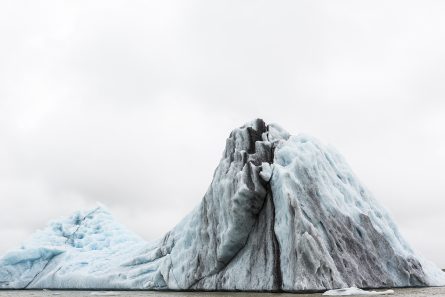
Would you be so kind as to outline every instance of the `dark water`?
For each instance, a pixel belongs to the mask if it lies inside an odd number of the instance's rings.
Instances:
[[[288,297],[292,296],[297,297],[310,297],[323,296],[319,293],[311,294],[272,293],[257,293],[223,292],[166,292],[144,291],[75,291],[25,290],[0,290],[0,297],[51,297],[55,296],[68,297],[84,297],[107,296],[138,297],[146,296],[149,297],[178,297],[182,296],[187,297],[253,297],[257,296],[266,297]],[[422,296],[445,296],[445,287],[434,288],[420,288],[398,289],[394,289],[395,293],[389,296],[419,297]]]

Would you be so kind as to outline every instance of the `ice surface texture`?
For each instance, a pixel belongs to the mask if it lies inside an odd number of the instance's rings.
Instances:
[[[432,264],[416,255],[402,237],[388,214],[357,179],[342,157],[333,149],[308,136],[292,136],[276,125],[267,125],[261,120],[257,119],[233,131],[228,138],[223,156],[214,174],[212,182],[200,204],[172,230],[158,241],[148,243],[119,225],[102,206],[85,213],[78,212],[68,219],[51,223],[46,229],[38,232],[19,249],[8,253],[0,261],[0,288],[57,288],[215,290],[293,291],[320,290],[354,287],[368,288],[445,285],[445,274]]]

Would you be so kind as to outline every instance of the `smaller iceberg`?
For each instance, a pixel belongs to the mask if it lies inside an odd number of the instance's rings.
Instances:
[[[345,288],[333,290],[329,290],[324,293],[323,294],[323,295],[328,296],[341,296],[360,295],[390,295],[394,294],[394,290],[378,291],[368,291],[360,289],[356,287],[351,287],[349,288]]]
[[[128,277],[128,271],[122,267],[124,263],[137,257],[141,251],[147,249],[147,243],[142,239],[117,222],[104,206],[100,206],[88,211],[78,211],[69,217],[49,223],[47,227],[38,231],[18,249],[9,252],[0,259],[0,288],[76,288],[115,287],[126,288],[130,286],[137,286]]]

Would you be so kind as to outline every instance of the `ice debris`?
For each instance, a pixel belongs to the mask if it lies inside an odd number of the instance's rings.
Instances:
[[[323,293],[323,295],[330,296],[341,296],[360,295],[390,295],[394,294],[394,290],[378,291],[368,291],[364,290],[354,287],[349,287],[351,288],[346,288],[331,290],[329,290]]]

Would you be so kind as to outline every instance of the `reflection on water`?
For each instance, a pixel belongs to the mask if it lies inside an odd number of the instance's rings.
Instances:
[[[0,297],[51,297],[55,296],[66,297],[84,297],[107,296],[136,297],[140,297],[144,296],[151,297],[178,297],[182,296],[187,297],[253,297],[257,296],[266,297],[297,297],[312,297],[323,296],[319,293],[311,294],[273,293],[255,293],[233,292],[167,292],[145,291],[74,291],[40,290],[0,290]],[[432,296],[445,296],[445,287],[438,288],[394,289],[395,294],[391,296],[411,297]]]

